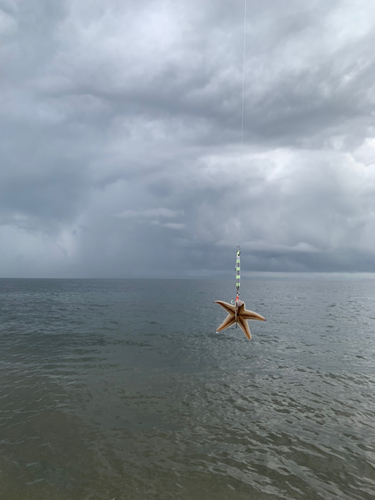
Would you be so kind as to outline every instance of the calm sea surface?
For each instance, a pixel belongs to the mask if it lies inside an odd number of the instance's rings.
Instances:
[[[0,498],[7,500],[99,500],[188,499],[196,500],[317,499],[375,499],[375,282],[243,282],[241,296],[248,308],[266,316],[267,322],[249,322],[254,337],[250,343],[239,329],[232,328],[218,334],[214,332],[225,316],[224,310],[212,301],[233,299],[233,282],[182,280],[0,280]]]

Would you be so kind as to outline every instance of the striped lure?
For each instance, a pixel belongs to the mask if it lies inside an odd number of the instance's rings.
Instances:
[[[241,281],[240,274],[240,258],[241,250],[240,252],[240,247],[238,244],[236,254],[236,263],[235,267],[236,277],[236,283],[237,297],[239,297],[240,293],[240,285]]]

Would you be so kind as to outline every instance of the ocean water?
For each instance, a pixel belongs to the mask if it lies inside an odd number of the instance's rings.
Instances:
[[[375,499],[375,282],[298,282],[244,281],[241,296],[248,308],[262,314],[268,322],[250,322],[253,338],[250,343],[237,328],[215,333],[226,312],[212,301],[233,299],[233,282],[194,280],[0,280],[0,498],[5,500],[49,500],[236,499]]]

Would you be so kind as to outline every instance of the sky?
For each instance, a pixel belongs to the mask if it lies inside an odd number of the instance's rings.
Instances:
[[[241,244],[243,277],[255,273],[375,273],[375,3],[371,0],[312,0],[304,3],[299,0],[247,0],[246,28],[244,0],[0,0],[0,273],[0,277],[120,278],[133,277],[229,277],[233,274],[236,246]]]

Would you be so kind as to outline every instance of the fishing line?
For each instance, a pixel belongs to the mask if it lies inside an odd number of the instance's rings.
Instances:
[[[245,93],[245,71],[246,49],[246,37],[247,15],[247,0],[244,0],[244,17],[243,40],[243,50],[242,73],[242,88],[241,133],[240,149],[239,172],[238,180],[239,178],[238,195],[238,212],[237,216],[238,232],[238,243],[236,251],[236,262],[235,266],[236,286],[236,301],[239,299],[241,278],[240,259],[241,252],[240,247],[241,225],[241,202],[242,192],[241,188],[243,161],[243,147],[244,125],[244,115]]]
[[[240,154],[240,166],[239,170],[241,175],[243,163],[243,148],[244,126],[244,117],[245,95],[245,71],[246,49],[246,39],[247,17],[247,0],[244,0],[244,16],[243,39],[243,50],[242,73],[242,89],[241,124],[241,138],[240,147],[241,145]],[[238,245],[240,245],[241,219],[241,181],[239,183],[238,201],[239,205],[238,210]]]

